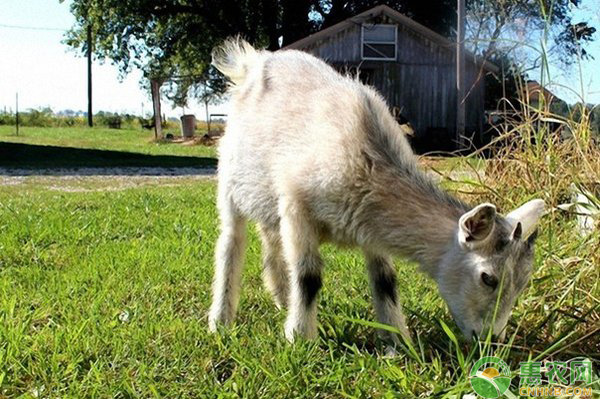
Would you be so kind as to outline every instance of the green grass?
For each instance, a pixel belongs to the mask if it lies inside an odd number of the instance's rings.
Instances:
[[[58,128],[20,127],[19,136],[15,136],[15,128],[11,126],[0,126],[0,142],[7,142],[37,145],[48,145],[62,147],[72,147],[90,149],[119,151],[152,155],[162,155],[208,157],[214,158],[216,154],[216,147],[196,146],[188,146],[177,143],[159,142],[153,142],[153,131],[143,130],[96,128]]]
[[[86,192],[62,192],[63,182],[54,178],[40,178],[24,184],[0,187],[0,397],[459,397],[472,392],[468,382],[468,369],[482,354],[499,353],[516,372],[521,361],[537,357],[564,361],[583,354],[598,363],[600,353],[597,335],[591,335],[598,327],[598,267],[590,265],[589,246],[598,245],[598,236],[586,241],[555,234],[545,224],[542,231],[533,281],[521,298],[510,322],[509,335],[515,334],[512,346],[493,349],[459,342],[439,324],[443,320],[453,332],[458,332],[432,282],[417,272],[414,265],[397,260],[400,293],[415,340],[415,354],[404,352],[394,359],[382,358],[383,349],[370,322],[374,320],[363,262],[358,252],[323,246],[326,269],[319,305],[320,336],[316,342],[288,344],[283,337],[284,312],[278,312],[261,284],[260,246],[253,229],[250,233],[240,308],[236,325],[216,336],[208,333],[205,319],[210,300],[213,248],[218,232],[214,182],[183,178],[166,185],[155,182],[135,188],[107,191],[106,183],[85,184]],[[565,232],[569,232],[569,222],[563,222]],[[580,260],[566,261],[575,254]],[[516,393],[517,377],[511,390]],[[78,183],[68,182],[70,190]]]
[[[600,363],[600,269],[598,265],[599,232],[584,239],[576,237],[573,217],[555,213],[545,218],[537,247],[536,270],[529,288],[521,297],[509,325],[509,345],[472,344],[459,341],[460,335],[432,281],[417,272],[416,266],[397,259],[400,294],[416,344],[391,360],[383,357],[384,345],[377,339],[369,290],[360,253],[323,246],[326,267],[324,287],[319,299],[319,340],[288,345],[283,336],[284,312],[277,310],[262,286],[259,241],[251,228],[239,315],[236,324],[219,335],[209,334],[206,326],[213,266],[213,250],[218,231],[214,181],[189,177],[152,179],[140,177],[88,178],[29,177],[22,180],[6,177],[0,186],[0,397],[461,397],[472,392],[468,376],[470,366],[483,355],[496,354],[508,362],[514,373],[512,392],[517,395],[519,362],[532,358],[564,361],[583,356]],[[143,165],[182,166],[216,164],[214,148],[154,143],[148,131],[69,128],[25,128],[17,138],[7,126],[0,129],[0,166],[62,166]],[[486,167],[484,161],[465,159],[426,160],[426,165],[449,175],[443,185],[457,191],[473,185],[475,175]],[[521,191],[508,190],[510,183],[486,191],[485,197],[507,195],[493,200],[500,206],[523,200]]]

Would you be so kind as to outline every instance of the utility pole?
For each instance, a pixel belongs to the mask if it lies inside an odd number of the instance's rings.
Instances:
[[[465,0],[457,0],[457,37],[456,60],[456,84],[457,104],[456,135],[456,143],[459,149],[462,149],[464,143],[465,127],[465,72],[464,42],[465,38]]]
[[[91,127],[93,126],[92,95],[92,31],[90,22],[88,20],[87,31],[87,61],[88,83],[88,126]]]

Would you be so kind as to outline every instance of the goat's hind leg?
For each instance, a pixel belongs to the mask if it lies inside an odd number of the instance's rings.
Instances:
[[[246,237],[246,219],[239,214],[229,199],[220,203],[221,232],[216,246],[215,263],[215,272],[213,284],[213,296],[211,308],[209,314],[209,329],[215,332],[218,323],[229,324],[234,320],[236,310],[238,305]]]
[[[281,236],[285,258],[289,269],[289,282],[290,288],[288,308],[288,314],[285,326],[286,338],[290,341],[294,341],[295,335],[299,335],[309,339],[315,338],[317,334],[317,295],[322,285],[322,261],[318,250],[319,244],[319,237],[316,229],[309,219],[307,214],[300,205],[287,203],[280,206],[281,222]]]
[[[390,257],[376,255],[365,252],[366,263],[372,292],[375,311],[378,322],[391,326],[399,330],[406,340],[410,340],[410,334],[406,325],[404,316],[397,296],[396,279],[396,273],[394,266]],[[396,346],[400,340],[396,333],[381,329],[379,332],[383,339],[387,341],[389,345]]]
[[[289,279],[287,266],[283,254],[279,227],[270,227],[263,225],[258,226],[262,242],[263,270],[263,278],[266,288],[272,295],[276,306],[280,309],[285,308],[287,304],[289,295]]]

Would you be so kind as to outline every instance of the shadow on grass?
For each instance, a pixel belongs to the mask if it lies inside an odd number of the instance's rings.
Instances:
[[[140,174],[135,168],[156,168],[181,169],[181,174],[191,174],[196,169],[215,170],[217,165],[217,159],[204,157],[157,155],[151,155],[119,151],[36,145],[17,143],[0,142],[0,168],[27,170],[52,169],[58,169],[81,170],[79,174],[86,175],[86,168],[127,168],[121,173],[127,175],[127,170],[131,169],[131,174]],[[102,174],[102,171],[95,170],[94,175]],[[171,170],[172,174],[178,174],[177,171]],[[106,174],[113,174],[108,170]]]

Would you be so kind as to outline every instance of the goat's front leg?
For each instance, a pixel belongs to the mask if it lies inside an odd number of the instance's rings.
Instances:
[[[288,267],[289,277],[289,289],[288,314],[285,326],[285,336],[292,343],[296,334],[309,339],[315,338],[317,334],[317,295],[322,285],[322,261],[318,250],[319,242],[318,232],[310,221],[307,214],[301,206],[283,203],[280,209],[281,223],[281,236],[285,259]]]
[[[405,338],[406,340],[410,340],[410,336],[400,304],[398,300],[396,282],[396,273],[391,258],[387,256],[379,256],[365,251],[365,257],[373,298],[375,311],[378,322],[397,328]],[[395,346],[399,343],[399,338],[396,333],[380,329],[379,333],[390,345]]]
[[[212,303],[209,313],[209,331],[216,331],[218,323],[229,324],[233,321],[238,305],[246,235],[246,220],[238,214],[230,201],[223,201],[220,207],[221,227],[221,233],[217,242],[215,258],[215,271],[213,285],[213,296]]]

